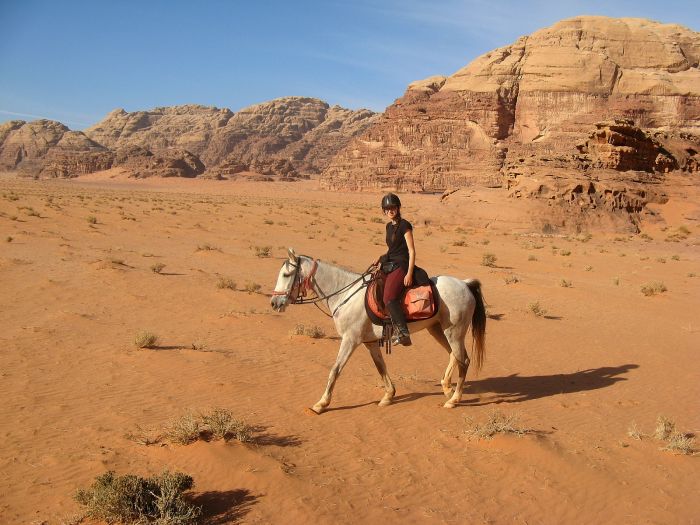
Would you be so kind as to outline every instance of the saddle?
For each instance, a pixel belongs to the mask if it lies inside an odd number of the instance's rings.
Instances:
[[[421,268],[414,267],[414,285],[406,289],[400,299],[407,323],[428,319],[432,317],[438,312],[439,298],[436,286],[429,278],[427,272]],[[381,326],[391,325],[391,320],[389,314],[383,302],[383,293],[386,274],[377,271],[367,288],[365,295],[365,309],[373,324]]]

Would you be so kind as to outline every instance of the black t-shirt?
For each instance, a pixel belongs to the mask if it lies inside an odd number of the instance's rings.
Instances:
[[[406,220],[402,218],[396,226],[392,222],[386,223],[386,242],[388,249],[387,253],[384,258],[387,261],[398,262],[407,272],[409,263],[409,252],[405,237],[405,233],[412,229],[412,225]]]

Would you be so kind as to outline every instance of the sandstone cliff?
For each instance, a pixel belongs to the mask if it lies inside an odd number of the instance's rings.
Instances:
[[[134,146],[139,146],[155,151],[167,148],[177,148],[197,155],[211,172],[218,175],[229,175],[242,171],[253,171],[264,168],[268,173],[285,177],[318,173],[326,167],[334,155],[347,144],[349,140],[366,129],[375,119],[375,114],[367,110],[352,111],[337,106],[331,107],[321,100],[302,97],[286,97],[255,105],[234,113],[229,110],[190,105],[155,109],[151,111],[128,113],[123,110],[115,110],[99,123],[84,132],[95,141],[112,149]],[[231,170],[232,164],[242,169]]]
[[[487,53],[449,77],[433,77],[411,84],[402,98],[389,107],[377,123],[353,141],[336,157],[322,175],[322,186],[331,189],[393,188],[403,191],[441,191],[477,184],[511,189],[519,185],[541,185],[560,195],[553,201],[568,202],[566,191],[555,190],[554,180],[565,178],[578,182],[578,178],[598,180],[599,191],[617,191],[629,180],[640,179],[636,172],[657,173],[676,170],[697,171],[700,128],[700,35],[679,25],[666,25],[642,19],[614,19],[603,17],[576,17],[518,39],[514,44]],[[631,201],[611,205],[620,209],[637,208]],[[519,195],[539,196],[528,189]],[[648,184],[664,178],[647,177]]]
[[[32,122],[10,121],[0,125],[0,170],[16,170],[28,175],[58,177],[71,177],[116,166],[124,167],[136,177],[161,176],[199,176],[207,169],[210,176],[222,178],[249,171],[272,177],[292,179],[319,173],[328,165],[332,157],[354,137],[360,134],[377,119],[377,114],[367,110],[348,110],[313,98],[287,97],[252,106],[234,114],[228,109],[191,105],[156,108],[152,110],[129,113],[121,109],[114,110],[100,122],[82,132],[72,132],[61,123],[45,120]]]

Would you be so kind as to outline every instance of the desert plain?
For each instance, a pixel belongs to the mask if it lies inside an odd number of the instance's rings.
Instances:
[[[189,497],[204,509],[204,523],[686,523],[700,522],[698,455],[663,449],[668,443],[653,437],[659,416],[674,421],[677,431],[691,439],[700,429],[700,250],[700,216],[697,186],[677,187],[681,197],[653,207],[661,218],[641,225],[642,234],[591,231],[547,234],[531,228],[533,209],[494,190],[475,187],[444,203],[439,195],[402,194],[404,216],[414,224],[418,261],[431,274],[480,279],[487,307],[485,364],[478,376],[470,369],[462,403],[446,410],[439,381],[448,361],[447,353],[426,333],[415,334],[412,348],[396,348],[384,358],[397,389],[394,405],[378,407],[383,385],[365,348],[358,348],[338,381],[329,411],[318,416],[308,410],[321,396],[340,343],[330,320],[312,306],[292,306],[281,314],[270,309],[269,296],[288,247],[360,273],[384,250],[380,193],[323,192],[316,181],[283,182],[129,179],[109,171],[67,180],[27,180],[6,173],[0,177],[0,399],[0,523],[78,523],[82,510],[72,496],[107,470],[146,476],[168,470],[189,473],[196,483]],[[148,446],[133,437],[142,431],[156,433],[178,417],[215,408],[227,409],[255,429],[251,441],[198,440],[186,446],[162,440]],[[474,435],[495,412],[515,419],[522,434]],[[159,336],[151,348],[137,348],[133,339],[143,329]],[[662,283],[666,291],[646,296],[641,287]],[[315,328],[320,338],[297,333],[300,325]]]

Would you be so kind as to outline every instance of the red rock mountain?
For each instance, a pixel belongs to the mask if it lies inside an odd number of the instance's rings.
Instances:
[[[11,121],[0,125],[0,169],[21,171],[32,175],[69,177],[117,166],[126,167],[134,176],[197,176],[208,170],[213,176],[234,175],[241,171],[255,171],[264,174],[291,178],[319,173],[327,166],[333,156],[353,137],[362,133],[378,116],[369,110],[352,111],[311,98],[287,97],[252,106],[235,113],[225,109],[193,105],[158,108],[153,110],[129,113],[121,109],[115,110],[99,123],[81,132],[73,132],[58,122],[43,120],[33,122]]]
[[[410,84],[404,96],[391,105],[372,127],[342,150],[322,175],[322,186],[331,189],[364,189],[393,188],[403,191],[447,191],[475,184],[508,189],[514,196],[541,197],[614,210],[644,203],[654,196],[637,184],[660,182],[667,171],[697,172],[700,135],[700,34],[678,25],[666,25],[642,19],[616,19],[586,16],[568,19],[481,56],[449,77],[433,77]]]

